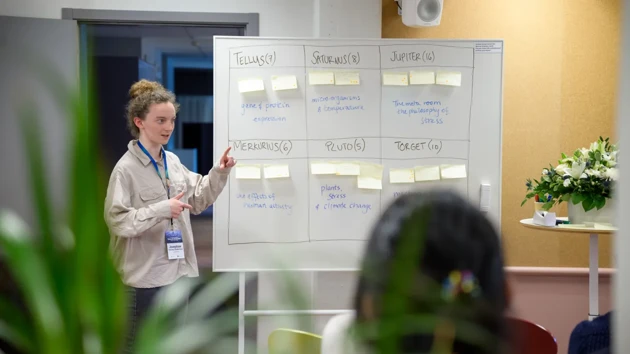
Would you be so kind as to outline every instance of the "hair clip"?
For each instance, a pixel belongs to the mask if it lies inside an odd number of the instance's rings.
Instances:
[[[468,294],[474,297],[478,296],[480,291],[477,281],[472,272],[468,271],[459,271],[455,270],[450,272],[449,276],[443,282],[442,294],[445,300],[452,301],[458,294],[463,293]]]

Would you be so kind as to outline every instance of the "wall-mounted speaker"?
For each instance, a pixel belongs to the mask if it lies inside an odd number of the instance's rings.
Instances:
[[[411,27],[421,27],[438,26],[440,23],[442,15],[443,4],[443,0],[399,0],[399,4],[401,5],[402,20],[405,25]]]

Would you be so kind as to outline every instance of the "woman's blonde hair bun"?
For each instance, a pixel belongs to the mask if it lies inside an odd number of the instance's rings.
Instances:
[[[132,100],[140,96],[145,94],[149,94],[158,91],[165,91],[164,87],[159,83],[154,81],[150,81],[143,79],[132,85],[129,91],[129,95]]]

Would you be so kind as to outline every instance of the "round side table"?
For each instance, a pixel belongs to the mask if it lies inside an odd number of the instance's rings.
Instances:
[[[590,321],[599,315],[599,286],[598,269],[599,271],[598,258],[599,253],[598,246],[598,236],[601,234],[611,234],[616,232],[618,228],[608,225],[595,223],[593,227],[589,227],[579,224],[563,224],[555,226],[547,226],[537,225],[533,223],[533,219],[522,219],[520,222],[523,226],[534,229],[552,232],[560,232],[580,234],[590,234],[589,251],[589,313],[588,317]],[[558,218],[558,220],[567,220],[567,218]]]

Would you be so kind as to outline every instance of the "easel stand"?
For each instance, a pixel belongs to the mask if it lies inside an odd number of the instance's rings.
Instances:
[[[238,348],[238,354],[245,354],[245,317],[272,316],[289,316],[293,315],[300,316],[331,316],[353,312],[350,310],[251,310],[247,311],[245,310],[246,288],[246,273],[240,271],[239,276],[239,307]]]

